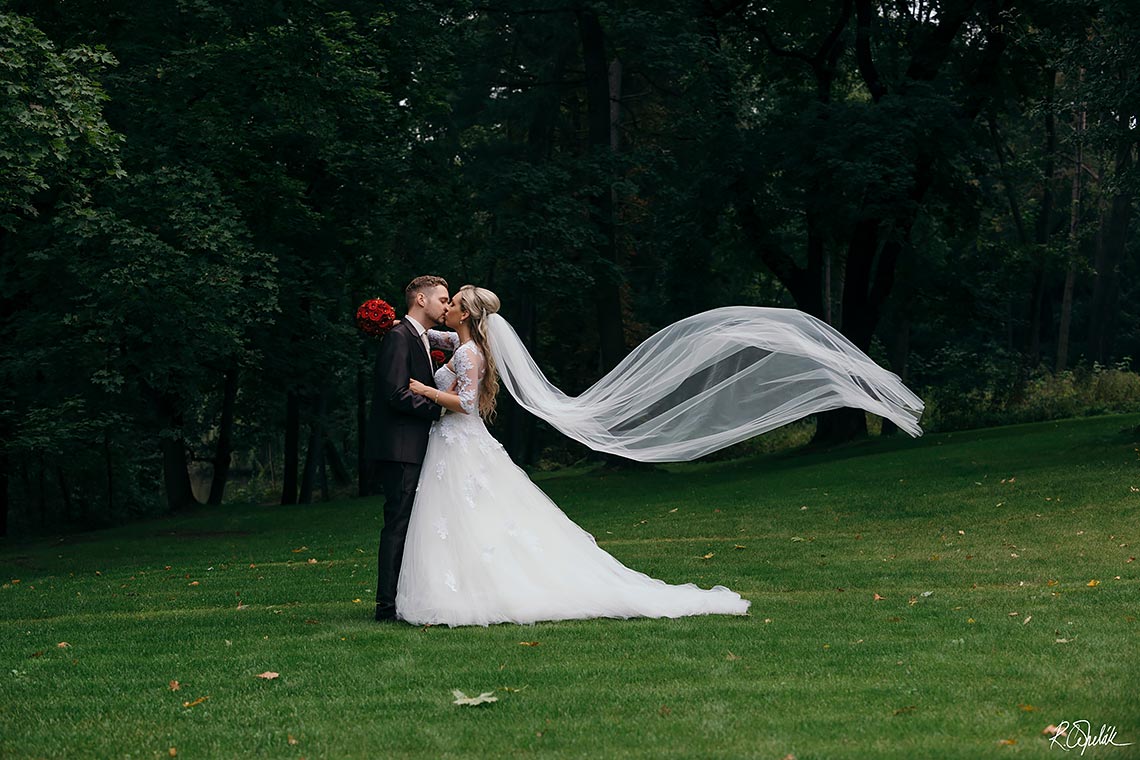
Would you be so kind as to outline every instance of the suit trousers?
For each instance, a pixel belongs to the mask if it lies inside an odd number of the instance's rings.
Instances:
[[[376,617],[395,617],[395,601],[406,536],[422,465],[402,462],[382,461],[376,463],[377,472],[385,496],[384,511],[384,523],[381,530],[378,554],[378,574],[376,600]]]

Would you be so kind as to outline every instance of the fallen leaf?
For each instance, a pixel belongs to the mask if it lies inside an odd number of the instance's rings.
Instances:
[[[356,598],[352,600],[352,603],[356,603],[357,604],[361,603],[361,599],[360,598]]]
[[[1032,619],[1032,615],[1028,615],[1022,622],[1023,626],[1029,623]]]
[[[191,702],[188,701],[183,703],[183,707],[191,708],[200,704],[204,702],[209,699],[209,695],[206,695],[195,700]]]
[[[541,643],[538,641],[520,641],[519,644],[524,646],[533,647],[537,646]]]
[[[456,698],[453,702],[453,704],[465,706],[475,706],[498,701],[493,692],[485,692],[475,697],[469,697],[461,691],[456,689],[452,693]]]
[[[734,545],[734,549],[737,550],[742,550],[746,548],[744,545],[742,545],[736,544],[738,545]]]
[[[170,690],[175,691],[180,690],[181,686],[178,680],[171,680],[169,683]]]
[[[878,593],[874,593],[873,597],[873,601],[878,601],[885,600],[886,598],[882,596],[881,597]]]
[[[732,661],[736,661],[741,659],[741,657],[735,654],[730,651],[729,650],[725,660]]]
[[[670,514],[675,513],[678,511],[678,508],[676,508],[669,510],[669,512]]]
[[[256,677],[268,680],[276,679],[279,677],[279,673],[270,671],[266,671],[255,676]]]
[[[1095,587],[1099,585],[1100,585],[1100,581],[1095,579],[1091,579],[1086,585],[1089,587]]]
[[[290,745],[294,745],[298,744],[298,740],[291,734],[287,734],[287,743]]]
[[[714,555],[715,557],[715,553],[711,552],[708,553],[700,557],[701,559],[706,560],[711,559]]]
[[[1063,737],[1067,736],[1067,731],[1055,725],[1051,724],[1041,731],[1042,735],[1054,736],[1059,736]]]
[[[996,742],[1002,746],[1011,746],[1016,744],[1018,742],[1014,739],[1003,739]]]
[[[972,618],[972,617],[967,619],[967,623],[970,624],[974,624],[976,623],[975,619]]]
[[[177,751],[176,747],[170,747],[168,751],[170,757],[176,757],[177,755]]]
[[[68,642],[64,641],[62,641],[57,644],[58,649],[59,648],[68,648],[71,646]]]
[[[1017,617],[1021,614],[1018,612],[1014,611],[1009,613],[1008,612],[1008,616],[1013,617]]]
[[[665,705],[662,705],[659,709],[659,714],[663,717],[670,715],[673,711]]]
[[[1058,581],[1051,579],[1047,581],[1047,586],[1049,587],[1053,587],[1057,585],[1058,585]]]
[[[199,581],[193,581],[187,585],[191,586],[195,586],[199,585]]]
[[[241,610],[246,609],[250,606],[247,604],[245,604],[239,601],[238,605],[237,605],[236,609]]]
[[[520,692],[526,688],[525,684],[523,687],[512,687],[508,686],[500,687],[500,690],[510,693],[513,692]]]
[[[894,715],[898,715],[907,713],[915,711],[918,707],[915,705],[910,705],[894,710],[893,713]]]
[[[1030,712],[1035,711],[1038,709],[1031,704],[1019,704],[1018,707],[1023,711]]]
[[[306,546],[302,546],[302,547],[295,549],[292,550],[292,553],[299,553],[307,550],[309,548]]]
[[[314,558],[309,558],[307,562],[309,563],[307,564],[318,564],[318,560]]]

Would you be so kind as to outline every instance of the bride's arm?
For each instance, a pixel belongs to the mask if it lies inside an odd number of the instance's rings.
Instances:
[[[409,387],[412,392],[422,395],[451,411],[469,414],[478,414],[478,403],[480,380],[483,364],[482,356],[468,344],[456,350],[452,362],[456,376],[456,393],[442,391],[412,380]]]
[[[412,393],[424,396],[435,403],[451,411],[466,414],[467,410],[463,408],[462,402],[458,394],[442,391],[436,388],[424,384],[414,379],[410,381],[409,388]]]
[[[429,344],[434,348],[445,349],[449,351],[453,351],[458,348],[459,342],[459,337],[457,333],[432,329],[427,329],[427,333],[429,340]]]

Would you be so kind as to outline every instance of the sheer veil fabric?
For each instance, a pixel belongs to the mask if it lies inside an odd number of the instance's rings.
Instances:
[[[886,418],[914,437],[919,436],[923,402],[896,375],[881,367],[829,324],[795,309],[734,306],[707,311],[675,322],[647,339],[606,375],[579,396],[568,396],[547,380],[509,323],[496,313],[486,319],[490,348],[503,384],[520,405],[567,435],[592,449],[642,461],[688,461],[807,416],[840,407],[855,407]]]

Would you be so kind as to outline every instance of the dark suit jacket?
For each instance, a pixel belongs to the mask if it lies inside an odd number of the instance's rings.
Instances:
[[[414,378],[430,386],[435,387],[431,362],[414,328],[405,318],[385,336],[381,345],[374,372],[374,387],[371,414],[368,426],[365,459],[423,464],[431,423],[442,416],[443,408],[425,397],[411,393],[408,388],[410,378]]]

